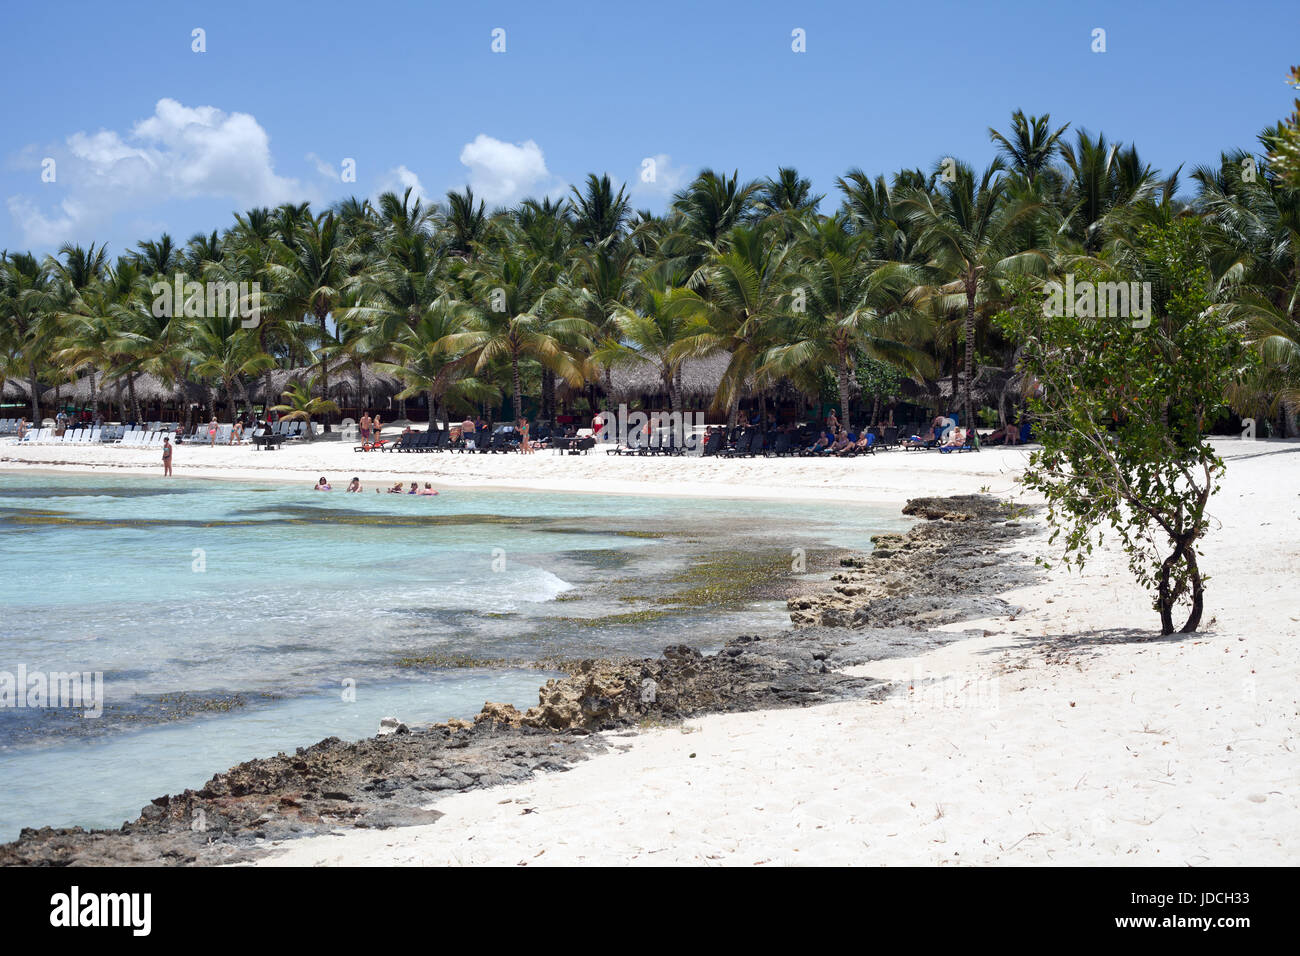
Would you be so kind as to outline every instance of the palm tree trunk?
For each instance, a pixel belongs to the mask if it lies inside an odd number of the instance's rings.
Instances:
[[[968,302],[965,320],[965,342],[963,404],[964,414],[963,425],[972,435],[975,424],[972,407],[972,389],[974,374],[975,318],[975,289],[968,284],[967,291]]]
[[[329,393],[328,359],[323,353],[320,364],[321,394],[322,398],[328,399]],[[326,352],[325,347],[328,341],[328,332],[326,326],[326,312],[319,312],[318,317],[321,334],[322,353]],[[323,412],[324,421],[323,428],[328,432],[329,424],[329,416],[327,412]],[[310,433],[310,421],[307,428]]]
[[[127,375],[129,401],[133,418],[138,424],[142,418],[135,388],[135,383],[136,373],[132,372]]]
[[[36,374],[36,364],[32,360],[29,364],[30,383],[32,392],[32,411],[33,425],[39,428],[41,420],[39,398],[39,389]]]
[[[555,374],[552,370],[545,368],[542,371],[542,419],[553,422],[554,416],[553,412],[555,387]]]
[[[512,355],[512,371],[514,399],[514,414],[516,421],[522,417],[522,405],[521,380],[518,357]]]
[[[840,405],[840,422],[846,432],[851,429],[851,422],[849,404],[850,399],[849,392],[849,369],[846,356],[841,355],[837,372],[837,381]]]
[[[434,429],[436,422],[437,398],[434,389],[431,388],[427,390],[428,416],[428,428],[430,432]]]

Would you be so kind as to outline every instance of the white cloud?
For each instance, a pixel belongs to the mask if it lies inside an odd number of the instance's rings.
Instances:
[[[384,192],[392,192],[401,197],[409,187],[412,191],[412,199],[417,199],[427,205],[430,199],[417,174],[404,165],[400,165],[385,173],[380,179],[374,193],[374,199]]]
[[[536,142],[530,140],[516,144],[508,143],[480,133],[473,141],[465,145],[460,154],[460,162],[470,169],[469,186],[490,206],[509,204],[532,195],[553,195],[566,189],[547,169],[543,152]]]
[[[341,167],[337,168],[313,152],[306,153],[305,159],[313,165],[319,175],[334,182],[341,182]]]
[[[654,199],[667,200],[691,180],[690,170],[686,167],[672,164],[669,154],[657,154],[642,160],[630,182],[630,194],[632,198],[644,201]]]
[[[52,154],[57,161],[57,184],[62,194],[55,212],[48,212],[30,195],[8,196],[7,207],[30,245],[48,245],[84,236],[84,232],[105,226],[120,210],[174,200],[227,197],[243,208],[312,198],[296,180],[275,174],[269,136],[253,116],[245,113],[227,113],[213,106],[188,107],[170,98],[159,99],[153,115],[138,122],[125,135],[113,130],[73,133]]]

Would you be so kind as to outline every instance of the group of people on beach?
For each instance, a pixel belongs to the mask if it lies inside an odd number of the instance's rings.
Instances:
[[[461,439],[468,445],[475,448],[479,447],[479,442],[490,440],[490,427],[482,418],[467,417],[459,426]],[[523,454],[535,453],[537,449],[535,444],[530,437],[530,424],[527,418],[520,417],[516,423],[516,435],[518,439],[518,451]]]
[[[386,490],[388,494],[402,494],[422,496],[435,496],[440,493],[432,487],[431,483],[426,481],[421,490],[418,482],[412,481],[409,486],[409,490],[404,490],[403,483],[399,480],[390,488]],[[345,489],[345,493],[360,493],[365,490],[358,476],[354,476]],[[332,487],[325,476],[321,476],[312,490],[317,491],[332,491]],[[382,493],[381,489],[375,488],[376,493]]]

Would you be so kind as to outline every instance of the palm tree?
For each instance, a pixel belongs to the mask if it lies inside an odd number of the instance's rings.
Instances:
[[[964,330],[965,340],[963,406],[965,427],[973,429],[975,422],[971,393],[975,370],[974,360],[976,312],[1002,300],[1002,282],[1013,274],[1045,271],[1047,255],[1036,249],[1023,249],[1014,242],[1017,226],[1041,212],[1042,206],[1028,194],[1008,202],[1002,161],[997,159],[987,168],[977,182],[973,171],[966,163],[956,163],[951,176],[940,183],[935,194],[912,189],[902,203],[910,220],[919,233],[919,243],[927,258],[927,269],[935,279],[931,287],[949,305],[963,304],[965,308]]]
[[[475,197],[471,188],[467,187],[463,193],[447,192],[447,208],[443,223],[447,236],[448,249],[453,254],[467,260],[474,258],[476,246],[487,238],[488,224],[482,200],[475,209]]]
[[[901,262],[919,262],[924,260],[916,251],[916,235],[899,204],[902,195],[911,190],[929,190],[933,181],[922,176],[920,182],[910,180],[904,185],[898,181],[892,190],[883,175],[872,178],[856,167],[844,177],[837,179],[837,186],[844,195],[842,206],[846,228],[866,240],[865,254],[874,259]]]
[[[4,322],[13,341],[24,358],[31,391],[32,420],[39,425],[40,419],[40,387],[37,379],[38,369],[49,349],[59,307],[59,292],[47,266],[28,253],[0,253],[0,321]]]
[[[146,276],[170,277],[184,266],[181,250],[177,249],[170,235],[164,232],[158,241],[148,240],[137,243],[136,250],[130,254]]]
[[[1059,150],[1072,176],[1063,199],[1069,235],[1081,244],[1086,254],[1098,255],[1113,229],[1129,207],[1148,198],[1157,185],[1156,173],[1141,162],[1135,147],[1123,149],[1119,143],[1107,144],[1104,134],[1094,138],[1084,130],[1078,130],[1076,145],[1060,142]]]
[[[687,187],[676,195],[673,201],[674,227],[660,247],[666,258],[665,268],[669,273],[684,271],[689,275],[688,284],[693,288],[700,288],[705,281],[704,270],[713,253],[725,249],[732,229],[746,218],[752,207],[759,185],[754,182],[740,183],[736,172],[729,178],[707,168]]]
[[[726,251],[715,245],[705,272],[708,284],[708,297],[695,292],[697,312],[706,319],[709,330],[691,339],[691,351],[698,355],[724,350],[731,353],[715,399],[715,408],[727,408],[728,425],[735,424],[741,396],[747,384],[752,381],[770,344],[769,337],[777,322],[789,317],[790,295],[796,276],[793,252],[794,243],[774,241],[774,228],[766,222],[752,226],[736,225],[727,236]]]
[[[222,399],[228,408],[233,408],[232,399],[235,385],[239,387],[242,400],[247,404],[248,396],[244,384],[245,376],[255,377],[273,367],[274,361],[259,348],[255,334],[243,327],[239,316],[214,316],[206,315],[193,323],[189,330],[188,340],[184,345],[193,364],[193,373],[218,383],[211,411],[215,414],[216,399]]]
[[[345,287],[349,280],[349,244],[333,212],[314,217],[310,215],[297,219],[287,239],[276,238],[271,241],[272,259],[265,268],[265,274],[271,279],[273,287],[269,294],[264,294],[273,312],[298,317],[314,318],[319,327],[317,335],[321,347],[318,377],[324,391],[328,391],[328,348],[334,341],[327,327],[327,319],[342,299]]]
[[[593,352],[593,358],[602,366],[649,364],[658,374],[669,397],[671,411],[681,411],[680,369],[698,337],[709,333],[708,325],[701,312],[697,295],[653,277],[642,284],[635,308],[620,304],[616,306],[612,318],[612,334]]]
[[[1009,136],[990,127],[988,131],[992,142],[999,147],[999,154],[1009,165],[1011,169],[1033,183],[1045,172],[1051,169],[1051,161],[1057,151],[1061,139],[1069,127],[1069,123],[1054,131],[1050,131],[1050,114],[1026,117],[1022,110],[1016,110],[1012,115],[1012,127]]]
[[[450,401],[461,403],[499,396],[499,390],[470,375],[472,364],[452,348],[453,337],[470,331],[472,312],[463,304],[443,295],[423,309],[412,324],[398,327],[391,346],[396,357],[394,361],[377,363],[376,368],[399,378],[407,387],[398,397],[404,398],[423,393],[427,396],[429,427],[433,428],[440,408],[445,412],[444,423],[450,429]]]
[[[590,325],[579,317],[554,318],[549,312],[550,300],[556,297],[546,279],[550,264],[539,261],[528,262],[517,250],[507,248],[489,253],[482,258],[474,281],[475,301],[471,307],[473,319],[471,330],[448,336],[447,347],[466,353],[476,373],[486,370],[494,361],[505,361],[510,368],[515,418],[523,417],[521,361],[535,360],[575,385],[582,381],[581,370],[567,352],[565,339],[589,346]]]
[[[608,174],[598,177],[594,173],[588,175],[584,191],[580,193],[577,187],[571,187],[572,197],[569,202],[574,221],[574,233],[577,240],[589,246],[609,241],[620,237],[631,210],[630,202],[625,195],[625,188],[621,186],[615,195]]]
[[[306,422],[306,437],[309,441],[314,439],[312,424],[313,416],[334,414],[339,411],[337,404],[331,400],[312,396],[318,381],[318,376],[313,376],[305,383],[289,383],[282,396],[287,399],[287,403],[273,406],[270,410],[279,413],[285,420],[302,420]]]
[[[811,227],[802,249],[802,260],[794,291],[797,301],[783,321],[775,345],[764,354],[762,372],[791,380],[811,393],[817,390],[822,369],[834,369],[839,395],[840,419],[845,429],[851,429],[851,384],[854,377],[856,356],[861,353],[888,363],[916,378],[931,368],[927,354],[913,343],[923,335],[924,322],[908,305],[908,295],[917,282],[916,269],[905,264],[866,259],[864,240],[847,232],[843,218],[838,216]]]

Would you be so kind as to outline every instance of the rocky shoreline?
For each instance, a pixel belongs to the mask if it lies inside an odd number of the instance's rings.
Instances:
[[[845,557],[829,583],[788,601],[794,628],[776,635],[733,637],[716,654],[704,655],[683,643],[669,647],[658,659],[581,661],[567,677],[550,681],[539,691],[539,704],[523,713],[508,705],[488,703],[474,719],[421,727],[396,724],[375,737],[353,742],[330,738],[290,754],[248,761],[215,776],[200,789],[159,797],[119,830],[26,828],[16,841],[0,846],[0,865],[203,865],[240,862],[266,853],[269,843],[347,826],[381,828],[434,822],[442,814],[427,807],[439,794],[524,780],[540,771],[559,771],[618,746],[618,739],[644,727],[710,713],[809,705],[837,700],[880,698],[891,692],[888,684],[841,674],[840,668],[872,660],[911,655],[970,634],[929,628],[975,618],[1013,617],[1020,611],[996,595],[1028,581],[1034,572],[1031,561],[1007,552],[1007,546],[1026,531],[1021,510],[983,495],[911,499],[903,510],[923,520],[903,534],[878,535],[871,555]]]

